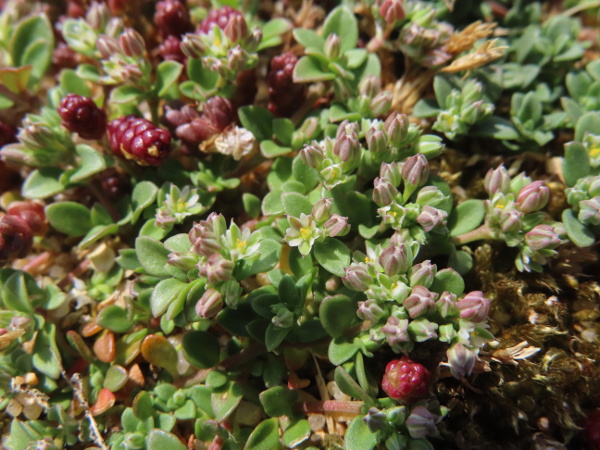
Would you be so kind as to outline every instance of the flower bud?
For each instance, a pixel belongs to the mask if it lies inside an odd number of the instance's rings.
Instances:
[[[600,176],[589,177],[589,184],[587,190],[590,196],[594,197],[599,196],[600,196]]]
[[[349,161],[354,162],[360,157],[360,153],[361,147],[355,133],[343,135],[336,139],[333,149],[333,153],[338,156],[342,162],[347,162]]]
[[[246,51],[241,48],[238,44],[237,46],[227,51],[227,68],[235,72],[240,72],[244,70],[249,56]]]
[[[490,305],[490,300],[484,297],[483,291],[472,291],[460,300],[458,301],[457,306],[460,312],[461,318],[475,322],[482,322],[487,319]]]
[[[453,376],[459,380],[471,374],[475,366],[477,359],[476,353],[472,350],[468,349],[458,342],[449,348],[446,353],[449,367]]]
[[[26,221],[19,217],[11,215],[0,216],[0,265],[4,264],[13,258],[21,258],[26,257],[33,245],[33,238],[32,233]]]
[[[224,33],[231,43],[236,43],[241,40],[246,38],[248,34],[248,27],[246,21],[242,15],[233,15],[225,28]]]
[[[408,402],[414,401],[424,396],[427,392],[428,384],[431,374],[424,366],[413,361],[404,355],[402,358],[390,361],[386,367],[381,386],[385,393],[390,397],[397,400]]]
[[[375,97],[381,90],[381,83],[379,77],[372,75],[368,75],[363,78],[359,84],[359,91],[360,95],[370,98]]]
[[[514,208],[510,208],[510,209],[502,211],[499,220],[499,224],[502,232],[507,233],[512,232],[516,232],[520,231],[522,227],[523,213],[522,213]]]
[[[286,305],[280,303],[280,304],[275,305],[271,308],[275,314],[272,318],[271,321],[276,327],[281,328],[290,328],[294,323],[294,314],[288,309]]]
[[[521,189],[532,182],[531,178],[527,176],[523,173],[519,173],[517,176],[513,177],[510,183],[510,191],[514,194],[516,195]]]
[[[405,139],[408,134],[409,127],[410,123],[408,117],[403,114],[391,114],[386,120],[384,124],[384,130],[386,133],[390,142],[395,145],[399,145]]]
[[[503,193],[510,193],[510,184],[511,180],[508,172],[505,167],[502,165],[495,169],[490,169],[487,173],[484,179],[484,188],[488,194],[491,196],[499,191]]]
[[[392,204],[396,198],[398,194],[398,190],[391,184],[389,180],[380,178],[376,178],[374,181],[373,200],[378,206],[386,206]]]
[[[119,45],[122,51],[126,56],[133,57],[138,57],[143,55],[146,47],[145,43],[143,38],[138,32],[131,28],[126,28],[124,32],[119,36]]]
[[[440,417],[433,414],[426,408],[423,406],[416,406],[406,420],[406,427],[412,439],[423,439],[430,435],[436,435],[438,432],[435,424],[440,420]]]
[[[305,164],[316,169],[320,169],[322,163],[324,159],[324,154],[320,147],[310,145],[306,145],[300,150],[299,155],[300,157]]]
[[[382,163],[380,167],[380,177],[388,180],[394,186],[399,186],[402,180],[401,173],[402,167],[402,163],[396,162],[391,163]]]
[[[186,33],[182,40],[180,47],[182,52],[188,57],[197,59],[202,57],[208,51],[200,35],[190,33]]]
[[[312,208],[311,215],[315,218],[316,222],[320,224],[325,222],[331,218],[331,212],[333,201],[331,198],[322,198],[316,202]]]
[[[445,318],[456,315],[458,311],[457,304],[457,299],[456,295],[448,292],[444,291],[439,298],[436,303],[436,309],[444,319]]]
[[[110,12],[108,8],[105,3],[92,2],[86,15],[86,22],[92,26],[95,30],[99,31],[103,31],[107,24],[110,19]]]
[[[422,209],[416,220],[423,228],[427,232],[428,232],[436,228],[445,226],[446,224],[447,215],[446,211],[425,205]]]
[[[212,317],[218,313],[222,309],[223,305],[223,301],[220,293],[213,289],[209,289],[205,291],[205,292],[197,303],[195,309],[196,313],[203,318],[208,318]]]
[[[525,235],[525,243],[532,251],[549,250],[556,248],[561,243],[561,239],[555,227],[548,225],[542,224],[536,226]]]
[[[412,320],[409,324],[408,328],[411,335],[416,342],[423,342],[430,339],[434,339],[438,337],[436,331],[438,328],[438,324],[430,321],[423,317],[419,317],[419,318]]]
[[[337,214],[333,214],[324,224],[324,229],[329,237],[342,236],[346,235],[350,230],[350,226],[348,223],[348,217],[343,217]]]
[[[437,265],[432,264],[430,260],[427,260],[412,267],[411,271],[410,280],[410,285],[414,287],[418,285],[423,286],[429,288],[433,282],[434,279],[437,272]]]
[[[543,181],[536,181],[524,186],[520,191],[517,197],[516,203],[519,205],[521,211],[526,214],[542,209],[548,202],[550,193],[549,188],[545,185]]]
[[[200,263],[199,266],[199,274],[207,278],[210,283],[217,283],[231,279],[234,267],[234,263],[230,260],[226,259],[219,253],[213,253],[204,264]]]
[[[250,53],[254,53],[257,51],[262,39],[263,35],[261,28],[255,28],[250,35],[246,39],[244,47],[246,51]]]
[[[202,109],[203,114],[207,118],[214,128],[220,132],[224,131],[234,120],[235,112],[231,102],[226,98],[219,96],[214,96],[207,100]]]
[[[345,268],[346,275],[341,279],[347,287],[356,291],[363,292],[367,290],[370,286],[370,285],[374,283],[374,279],[370,276],[366,268],[362,265],[353,264]]]
[[[386,429],[388,426],[387,414],[381,411],[374,407],[370,407],[368,413],[363,417],[363,421],[368,427],[371,432],[375,433],[378,431]]]
[[[406,244],[400,244],[391,246],[384,250],[380,255],[378,261],[383,268],[386,274],[391,277],[400,274],[406,273],[409,267],[409,261]]]
[[[406,184],[414,186],[420,186],[426,183],[429,176],[429,165],[425,156],[420,153],[409,158],[404,164],[402,168],[402,177]]]
[[[380,14],[384,19],[388,25],[393,25],[395,21],[401,20],[405,18],[405,12],[401,0],[385,0],[379,10]]]
[[[426,287],[418,285],[413,287],[411,294],[408,298],[404,300],[403,305],[410,317],[414,319],[419,316],[427,314],[435,310],[435,301],[438,295],[438,294],[430,292]]]
[[[389,316],[385,325],[380,329],[385,336],[386,340],[390,346],[394,347],[411,341],[411,340],[408,334],[408,319],[400,319],[393,315]]]
[[[7,211],[7,215],[19,217],[24,220],[33,235],[43,235],[47,229],[47,222],[45,214],[44,206],[34,201],[17,201],[9,204]]]
[[[597,196],[589,200],[584,200],[579,203],[580,210],[578,214],[578,220],[584,224],[600,225],[600,196]]]
[[[325,41],[324,48],[325,55],[330,62],[335,61],[339,59],[341,55],[341,38],[334,33],[328,35]]]
[[[448,196],[446,195],[435,186],[426,186],[419,190],[415,203],[421,206],[427,206],[436,208],[440,208],[448,200]]]
[[[378,117],[383,115],[390,109],[392,102],[392,95],[388,90],[382,91],[373,98],[370,104],[371,115],[374,117]]]
[[[367,320],[375,324],[385,315],[385,311],[381,307],[376,300],[368,299],[368,300],[360,302],[358,304],[357,316],[362,320]]]
[[[375,130],[367,135],[367,145],[370,152],[375,153],[384,153],[387,149],[387,139],[383,131],[379,130]]]

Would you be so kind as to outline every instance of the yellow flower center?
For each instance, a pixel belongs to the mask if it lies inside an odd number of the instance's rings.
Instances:
[[[312,230],[311,229],[307,227],[304,227],[300,229],[300,235],[303,240],[309,240],[312,234]]]
[[[589,153],[588,151],[590,157],[595,158],[599,156],[600,156],[600,146],[598,147],[593,147],[589,149]]]
[[[375,261],[375,259],[373,258],[369,258],[368,256],[364,258],[364,262],[367,263],[374,263]]]
[[[239,251],[243,251],[245,248],[247,244],[247,241],[243,241],[239,239],[237,239],[236,246]]]

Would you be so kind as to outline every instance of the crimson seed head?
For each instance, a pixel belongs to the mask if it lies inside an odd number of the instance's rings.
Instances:
[[[106,129],[107,122],[106,113],[95,105],[93,100],[90,98],[73,94],[69,94],[61,100],[58,110],[63,126],[72,132],[76,132],[82,137],[86,139],[97,139],[101,138]]]
[[[430,372],[423,366],[405,356],[399,359],[390,361],[387,365],[382,382],[382,388],[387,395],[394,399],[407,402],[411,402],[418,399],[426,394],[427,390],[427,386],[430,376]]]
[[[159,47],[159,53],[161,57],[165,60],[174,61],[184,64],[186,60],[186,56],[183,52],[181,48],[181,43],[180,39],[175,36],[171,35],[166,37]]]
[[[177,0],[165,0],[157,2],[154,17],[154,22],[163,37],[172,36],[179,37],[190,29],[190,19],[188,10],[186,6]]]
[[[221,30],[225,30],[227,26],[230,22],[232,18],[236,16],[243,17],[241,12],[232,8],[228,6],[225,6],[217,10],[212,10],[207,16],[200,24],[197,31],[204,34],[208,34],[210,32],[214,25],[218,26]]]
[[[159,128],[148,120],[130,115],[113,120],[108,127],[111,149],[118,156],[134,160],[141,165],[149,165],[158,166],[166,159],[171,149],[171,134],[166,130]]]
[[[6,215],[0,218],[0,265],[4,264],[13,258],[24,258],[29,252],[33,244],[33,237],[30,229],[26,222],[18,216]]]
[[[40,204],[33,201],[17,201],[10,204],[7,209],[7,215],[18,217],[25,221],[30,230],[33,235],[43,235],[47,228],[47,224],[43,205]]]
[[[287,52],[283,54],[273,57],[270,63],[270,70],[267,79],[269,99],[268,109],[274,114],[278,116],[290,116],[299,106],[303,102],[306,92],[305,86],[300,84],[294,84],[293,77],[293,72],[298,59],[292,52]]]
[[[208,100],[203,107],[203,113],[206,118],[211,123],[214,128],[220,132],[224,131],[234,120],[234,109],[230,101],[224,97],[216,96]]]

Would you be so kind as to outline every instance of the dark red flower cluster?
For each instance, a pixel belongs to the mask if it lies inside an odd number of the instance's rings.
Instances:
[[[387,395],[394,399],[406,402],[414,401],[424,396],[427,392],[428,382],[430,377],[430,373],[424,366],[413,361],[404,355],[402,358],[390,361],[387,365],[382,382],[382,388]]]
[[[62,99],[58,108],[58,112],[62,120],[62,125],[70,131],[78,133],[82,137],[86,139],[98,139],[102,137],[106,129],[107,123],[106,113],[96,105],[92,99],[74,94],[70,94]]]
[[[298,59],[293,53],[288,52],[281,55],[273,57],[270,64],[270,71],[267,78],[269,99],[268,108],[274,115],[288,117],[292,115],[302,103],[306,96],[306,87],[301,84],[295,84],[293,81],[293,72]]]
[[[111,148],[114,154],[121,157],[134,160],[141,165],[148,165],[157,166],[163,163],[170,153],[171,147],[171,135],[169,131],[162,129],[158,127],[148,120],[131,115],[123,117],[117,118],[110,123],[108,130]]]
[[[8,207],[7,214],[0,218],[0,265],[4,265],[14,258],[23,258],[29,253],[32,247],[34,235],[43,235],[47,229],[47,224],[43,206],[37,203],[29,201],[12,202]]]

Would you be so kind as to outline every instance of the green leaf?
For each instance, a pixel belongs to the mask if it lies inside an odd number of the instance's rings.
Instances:
[[[249,193],[244,193],[242,196],[242,202],[244,206],[244,209],[249,216],[254,219],[259,218],[261,211],[261,202],[260,198],[253,194]]]
[[[579,141],[572,141],[564,145],[565,151],[565,155],[562,166],[563,177],[567,186],[570,187],[574,186],[578,180],[589,175],[591,170],[589,156],[585,147]]]
[[[26,273],[19,271],[15,271],[4,283],[1,290],[4,307],[10,310],[22,312],[27,314],[31,314],[35,311],[30,300],[26,282]]]
[[[141,103],[141,98],[145,97],[146,93],[138,88],[133,86],[127,85],[123,85],[114,89],[111,93],[110,99],[112,103],[118,104],[137,103]]]
[[[447,291],[456,295],[460,295],[464,292],[465,286],[465,282],[458,272],[450,268],[447,268],[437,272],[432,285],[430,288],[431,291],[440,294]]]
[[[284,328],[276,327],[273,323],[269,323],[266,330],[265,337],[265,343],[267,351],[271,352],[277,349],[284,340],[291,330],[291,328]]]
[[[106,169],[110,165],[112,164],[112,158],[108,157],[89,145],[81,144],[77,145],[75,150],[80,159],[80,166],[73,172],[69,174],[69,182],[79,182],[87,178]]]
[[[272,450],[277,450],[282,448],[279,438],[279,422],[277,418],[272,418],[263,421],[254,429],[248,438],[244,447],[244,450],[263,450],[267,449]]]
[[[50,323],[45,323],[42,329],[38,331],[33,349],[32,363],[34,367],[42,373],[53,379],[59,378],[61,372],[60,367],[60,353],[56,344],[56,329],[54,324]]]
[[[95,242],[102,238],[111,234],[116,234],[119,230],[119,226],[116,224],[109,224],[107,225],[99,225],[95,226],[89,230],[87,234],[83,237],[78,246],[79,249],[84,249],[88,247]]]
[[[294,403],[298,400],[298,393],[295,391],[282,386],[275,386],[260,393],[259,396],[260,401],[267,415],[271,417],[292,416]]]
[[[128,312],[124,309],[116,305],[109,305],[100,311],[96,319],[97,324],[116,333],[125,333],[130,329],[133,324],[133,322],[129,316]]]
[[[161,281],[156,285],[152,292],[150,299],[150,305],[153,316],[158,317],[166,312],[171,302],[177,297],[181,290],[185,288],[188,284],[174,278],[170,278]]]
[[[350,249],[340,241],[334,238],[327,238],[324,242],[316,243],[314,247],[314,256],[321,266],[333,274],[341,277],[345,276],[345,272],[344,268],[348,266],[351,261]]]
[[[311,429],[308,420],[302,419],[291,423],[284,432],[283,437],[283,441],[285,445],[289,448],[293,448],[298,446],[304,442],[310,437],[311,433]]]
[[[305,187],[305,192],[309,192],[311,190],[316,187],[320,180],[320,176],[317,170],[305,164],[300,157],[296,157],[293,161],[292,166],[292,170],[293,178],[297,181],[301,182]]]
[[[32,426],[33,422],[24,422],[17,419],[13,419],[10,426],[10,432],[5,443],[7,450],[19,450],[29,448],[33,445],[35,446],[38,440],[41,440],[45,438],[44,434]]]
[[[168,276],[169,274],[165,267],[166,266],[169,252],[162,243],[152,238],[145,236],[141,236],[136,239],[135,246],[137,258],[145,271],[151,275],[160,276]]]
[[[291,145],[292,138],[294,130],[294,126],[293,122],[289,119],[285,118],[278,118],[273,120],[273,131],[278,140],[283,144],[287,146]]]
[[[501,140],[514,140],[518,139],[520,135],[511,122],[503,118],[496,116],[491,116],[473,125],[470,133],[475,136],[490,137]]]
[[[270,239],[262,239],[259,245],[258,254],[259,252],[260,257],[252,261],[243,260],[239,261],[234,271],[234,277],[240,281],[256,274],[266,272],[274,268],[279,261],[281,250],[281,245],[280,243]]]
[[[206,369],[214,367],[220,361],[220,346],[217,337],[211,332],[197,330],[199,331],[191,331],[185,334],[182,341],[182,345],[185,358],[190,364],[197,368]]]
[[[344,450],[370,450],[375,448],[379,441],[379,433],[373,433],[366,424],[361,416],[359,416],[354,418],[348,427],[345,434],[344,445]]]
[[[10,54],[15,67],[18,67],[30,64],[33,66],[31,77],[31,81],[35,82],[41,79],[50,65],[52,58],[54,43],[54,35],[52,26],[45,14],[31,16],[26,18],[18,24],[12,36],[9,46]]]
[[[174,435],[168,432],[158,429],[151,430],[146,439],[146,446],[147,450],[187,450],[187,447]]]
[[[213,392],[211,396],[211,406],[214,413],[214,417],[216,421],[221,422],[231,415],[242,399],[244,391],[240,384],[233,382],[227,382],[224,388],[221,388]],[[225,376],[216,371],[212,371],[210,375],[220,375],[226,380]],[[213,383],[213,388],[217,388],[216,387]],[[207,385],[209,385],[208,380],[207,378]]]
[[[582,141],[586,133],[594,134],[598,134],[600,129],[600,113],[593,111],[584,114],[577,122],[575,129],[575,141]]]
[[[423,118],[432,117],[436,117],[440,111],[439,106],[436,100],[432,99],[420,99],[416,104],[413,109],[412,114],[416,117]]]
[[[363,401],[368,404],[372,403],[373,401],[367,392],[365,392],[349,373],[341,366],[337,366],[334,373],[334,378],[337,385],[342,392],[351,397],[359,399]]]
[[[339,6],[329,13],[323,25],[322,35],[325,39],[331,34],[335,34],[341,39],[341,52],[344,53],[349,50],[356,48],[358,41],[358,24],[353,12],[348,8],[343,6]]]
[[[272,125],[273,119],[273,115],[266,109],[262,107],[249,105],[251,106],[244,106],[239,108],[238,111],[239,118],[244,128],[250,131],[259,142],[271,139],[273,134],[273,129]]]
[[[310,48],[318,51],[323,53],[324,45],[324,39],[320,36],[313,30],[300,28],[293,29],[293,35],[296,41],[302,45],[306,48]]]
[[[355,354],[359,351],[360,347],[358,343],[358,337],[354,340],[350,340],[340,337],[341,338],[336,338],[331,341],[328,350],[328,356],[332,364],[336,365],[340,365],[354,357]]]
[[[266,158],[273,158],[287,154],[293,150],[289,147],[284,147],[279,145],[273,141],[268,139],[260,142],[260,146],[261,154]]]
[[[478,199],[470,199],[463,202],[452,211],[448,220],[448,227],[450,231],[450,236],[453,237],[461,235],[477,228],[482,222],[485,216],[485,209],[483,201]]]
[[[283,18],[277,18],[270,20],[262,26],[262,32],[263,40],[267,40],[277,36],[279,36],[291,30],[293,26],[289,21]]]
[[[457,85],[452,80],[450,76],[443,75],[439,75],[434,78],[433,84],[436,97],[437,101],[441,109],[446,109],[446,100],[450,95],[453,90],[459,89]]]
[[[318,59],[310,56],[303,56],[295,65],[293,73],[293,80],[297,83],[305,83],[321,81],[330,81],[336,78],[335,74],[323,70],[320,66]]]
[[[145,208],[151,205],[155,201],[159,189],[155,184],[149,181],[143,181],[136,184],[132,193],[132,207],[134,211],[131,219],[132,223],[136,222]]]
[[[568,237],[573,243],[579,247],[589,247],[595,243],[596,239],[593,233],[575,217],[572,209],[563,210],[562,217]]]
[[[183,69],[182,64],[174,61],[163,61],[158,65],[156,75],[156,85],[155,87],[158,91],[159,97],[163,97],[176,82],[179,78]]]
[[[93,226],[91,219],[90,210],[80,203],[72,202],[63,202],[53,203],[45,208],[45,213],[50,225],[58,231],[71,236],[84,236]]]
[[[25,198],[32,199],[44,199],[57,194],[63,191],[65,187],[60,181],[63,173],[59,168],[47,167],[34,170],[28,175],[22,187],[22,193]]]
[[[344,295],[336,295],[327,297],[321,302],[319,309],[319,317],[322,325],[329,335],[335,338],[340,337],[344,334],[345,330],[357,320],[356,312],[357,308],[357,302]]]
[[[301,194],[294,192],[285,192],[282,196],[282,201],[284,212],[290,216],[298,218],[300,217],[302,213],[307,215],[311,214],[312,208],[312,204],[307,197]]]
[[[82,96],[91,97],[91,91],[89,87],[85,82],[74,70],[70,69],[63,69],[60,74],[60,86],[66,94],[73,93]]]
[[[173,227],[173,223],[167,224],[164,228],[156,224],[155,218],[149,218],[144,224],[141,228],[139,234],[141,236],[148,236],[153,238],[157,240],[161,240],[166,237]]]
[[[99,68],[94,65],[90,64],[80,64],[76,70],[76,74],[84,80],[99,83],[101,76]]]

